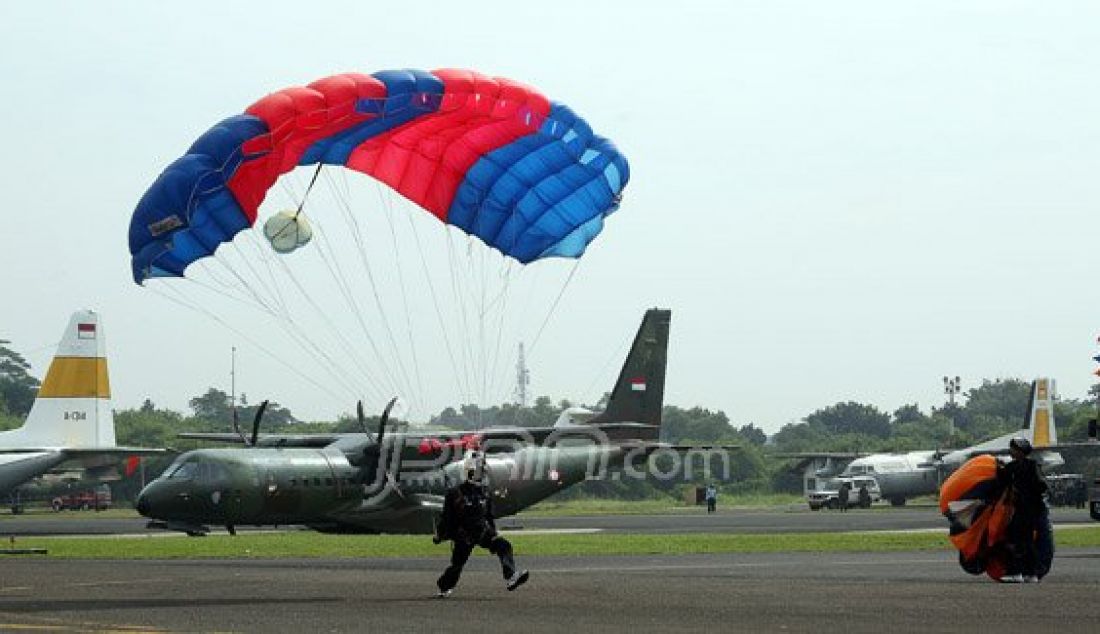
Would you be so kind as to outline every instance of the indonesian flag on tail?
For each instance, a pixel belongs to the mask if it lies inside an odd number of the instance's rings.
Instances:
[[[644,377],[638,377],[630,379],[631,390],[637,392],[646,390],[646,381]]]
[[[96,325],[93,323],[77,323],[78,339],[94,339],[96,336]]]

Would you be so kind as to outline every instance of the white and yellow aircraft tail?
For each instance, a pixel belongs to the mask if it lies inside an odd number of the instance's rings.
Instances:
[[[22,427],[0,433],[0,493],[9,490],[34,477],[72,461],[86,468],[99,468],[116,463],[123,457],[164,452],[162,450],[116,446],[116,442],[103,325],[99,315],[91,311],[77,311],[71,318],[30,411]]]
[[[1029,403],[1028,414],[1024,430],[1026,436],[1031,443],[1034,449],[1038,450],[1058,443],[1054,412],[1055,384],[1054,379],[1040,378],[1033,381]]]
[[[111,412],[111,384],[107,372],[106,338],[98,315],[90,310],[74,312],[57,348],[55,355],[25,423],[18,429],[0,433],[0,448],[86,448],[115,446],[115,422]]]
[[[1049,378],[1038,378],[1033,381],[1029,398],[1029,402],[1023,425],[1019,430],[970,447],[952,452],[943,457],[945,463],[957,466],[973,456],[984,453],[1007,454],[1010,440],[1017,437],[1027,438],[1031,443],[1035,451],[1034,458],[1041,461],[1044,467],[1051,468],[1063,465],[1065,461],[1058,452],[1063,446],[1058,444],[1054,410],[1055,394],[1055,381]]]

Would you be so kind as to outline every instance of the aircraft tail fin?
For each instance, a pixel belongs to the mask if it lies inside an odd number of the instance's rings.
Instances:
[[[35,401],[22,427],[11,431],[0,433],[0,449],[7,447],[61,448],[107,448],[116,446],[106,355],[105,335],[101,318],[94,311],[76,311],[70,319]]]
[[[661,423],[667,359],[667,352],[671,315],[671,310],[654,308],[646,312],[604,411],[590,420],[589,424],[619,423],[630,422],[659,427]]]
[[[1032,382],[1028,408],[1025,419],[1023,429],[1035,449],[1058,444],[1054,412],[1055,383],[1053,379],[1045,378],[1039,378]]]

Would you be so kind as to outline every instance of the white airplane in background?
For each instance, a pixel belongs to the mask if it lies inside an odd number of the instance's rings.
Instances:
[[[17,487],[31,479],[62,466],[79,466],[94,475],[114,472],[115,465],[127,457],[163,453],[163,449],[119,447],[116,443],[102,320],[93,311],[78,311],[72,316],[26,420],[20,428],[0,433],[0,495],[11,494],[13,512],[19,512]]]
[[[906,499],[925,495],[936,494],[943,479],[970,458],[983,453],[1007,454],[1009,441],[1016,437],[1028,438],[1036,452],[1032,456],[1048,470],[1065,464],[1060,451],[1088,446],[1100,454],[1100,446],[1094,442],[1058,445],[1054,414],[1054,379],[1040,378],[1032,383],[1028,407],[1022,429],[985,442],[961,449],[948,451],[930,450],[900,453],[851,454],[837,453],[802,453],[789,456],[827,461],[826,466],[807,474],[806,478],[837,476],[843,478],[871,475],[878,482],[882,497],[896,506],[904,505]],[[836,475],[834,464],[847,459],[851,461]]]

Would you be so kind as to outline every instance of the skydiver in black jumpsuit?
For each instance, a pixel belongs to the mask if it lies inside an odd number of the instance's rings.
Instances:
[[[1038,463],[1029,457],[1032,451],[1031,443],[1025,438],[1014,438],[1010,443],[1010,451],[1013,459],[999,471],[999,477],[1006,485],[1011,487],[1014,511],[1008,527],[1008,536],[1011,542],[1013,565],[1008,574],[1000,579],[1004,582],[1036,582],[1049,571],[1050,561],[1053,554],[1053,543],[1048,508],[1044,498],[1049,488]]]
[[[437,581],[440,599],[449,596],[457,584],[465,564],[475,546],[485,548],[500,559],[503,575],[508,591],[514,590],[527,581],[530,574],[526,570],[520,571],[515,568],[512,545],[497,532],[493,516],[491,497],[479,481],[477,470],[472,468],[467,470],[467,480],[448,491],[444,499],[442,519],[433,540],[436,544],[448,539],[453,541],[451,564]]]

